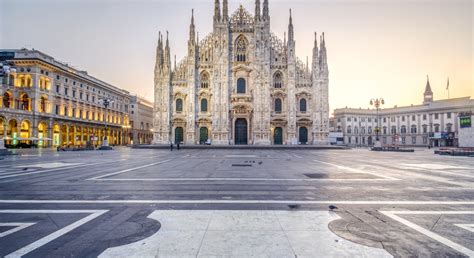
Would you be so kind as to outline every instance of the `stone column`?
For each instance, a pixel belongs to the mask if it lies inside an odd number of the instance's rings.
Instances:
[[[51,118],[49,122],[48,128],[47,133],[48,131],[47,137],[44,138],[49,138],[52,140],[44,141],[45,143],[46,141],[46,147],[51,147],[53,146],[54,130],[54,122],[52,118]]]
[[[5,136],[6,138],[7,132],[7,128],[6,128],[7,126],[6,121],[3,121],[3,132],[2,132],[3,134],[1,138],[0,139],[0,150],[5,149],[4,140]]]
[[[70,141],[69,137],[69,133],[70,127],[67,123],[66,125],[66,146],[69,146]]]

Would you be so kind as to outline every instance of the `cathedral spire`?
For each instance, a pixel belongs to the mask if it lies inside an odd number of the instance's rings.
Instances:
[[[158,59],[159,67],[163,68],[164,56],[164,49],[163,40],[161,32],[159,32],[159,43],[158,41],[159,54]]]
[[[222,18],[223,22],[227,22],[228,20],[228,0],[223,0],[223,16]]]
[[[155,71],[160,69],[162,66],[161,59],[162,55],[161,38],[161,32],[159,32],[157,45],[156,52],[155,69]]]
[[[268,0],[264,0],[263,5],[263,19],[264,21],[268,21],[270,20],[269,11],[269,5]]]
[[[260,0],[255,0],[255,19],[256,21],[260,21],[261,19],[261,13],[260,4]]]
[[[292,19],[292,11],[290,8],[290,13],[288,29],[288,44],[290,44],[294,42],[294,29]]]
[[[317,33],[315,31],[314,36],[315,37],[314,40],[313,54],[312,61],[312,68],[313,72],[317,71],[318,67],[319,60],[318,53],[317,37]]]
[[[324,32],[323,32],[320,39],[320,44],[319,63],[319,67],[322,72],[328,72],[327,59],[327,53],[325,43],[325,36]]]
[[[220,2],[220,0],[215,0],[214,18],[214,22],[217,23],[219,23],[221,20]]]
[[[169,34],[167,30],[166,35],[167,33],[166,38],[165,52],[164,61],[164,66],[170,68],[171,64],[170,52],[169,39]]]
[[[195,33],[194,16],[194,9],[192,9],[192,14],[190,27],[189,38],[189,45],[194,44],[195,37]]]

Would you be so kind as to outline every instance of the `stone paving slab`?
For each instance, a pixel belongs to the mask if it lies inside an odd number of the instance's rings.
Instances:
[[[340,218],[334,213],[323,211],[242,211],[216,210],[210,211],[190,210],[174,210],[170,211],[155,211],[148,217],[159,221],[162,227],[157,233],[150,237],[135,243],[108,249],[98,257],[391,257],[391,255],[382,249],[373,248],[356,244],[341,238],[331,232],[328,228],[329,222]]]

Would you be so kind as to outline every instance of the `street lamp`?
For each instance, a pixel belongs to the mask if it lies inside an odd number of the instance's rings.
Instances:
[[[111,103],[112,104],[114,101],[114,100],[106,98],[100,98],[98,102],[100,104],[104,106],[104,111],[105,109],[104,116],[104,135],[102,145],[99,149],[102,150],[112,150],[112,147],[109,146],[109,143],[107,137],[107,109]]]
[[[376,113],[377,125],[375,129],[376,133],[376,141],[374,145],[374,147],[379,148],[383,147],[382,146],[379,139],[380,125],[380,119],[379,112],[381,108],[381,106],[385,104],[384,100],[385,99],[381,98],[370,99],[370,105],[375,107],[376,109]]]
[[[2,84],[2,86],[0,89],[0,96],[3,100],[4,88],[4,78],[6,77],[5,83],[8,87],[9,81],[10,73],[16,73],[16,68],[14,67],[14,63],[10,62],[12,63],[0,63],[0,84]],[[5,137],[0,139],[0,153],[3,152],[7,152],[4,144],[4,140],[6,136],[6,129],[4,129],[4,132],[1,132],[3,135]],[[4,123],[4,128],[6,127]],[[6,121],[3,122],[6,123]]]

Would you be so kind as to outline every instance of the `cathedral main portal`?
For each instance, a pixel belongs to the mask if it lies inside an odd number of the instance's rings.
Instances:
[[[235,122],[235,144],[238,145],[247,145],[248,143],[248,127],[247,120],[244,118],[237,118]]]

